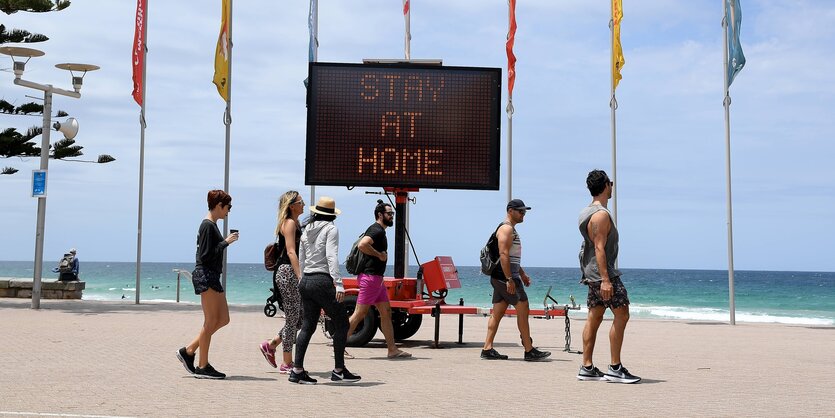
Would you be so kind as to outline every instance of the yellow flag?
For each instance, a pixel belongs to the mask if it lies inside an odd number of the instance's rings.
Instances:
[[[215,68],[213,82],[216,86],[219,94],[225,101],[229,101],[229,79],[228,64],[231,57],[231,40],[230,21],[231,9],[230,0],[222,0],[222,20],[216,49],[215,60]]]
[[[612,63],[612,69],[613,89],[615,89],[622,78],[621,71],[625,63],[620,38],[620,26],[623,15],[622,8],[622,0],[612,0],[612,23],[613,37],[612,52],[613,56]]]

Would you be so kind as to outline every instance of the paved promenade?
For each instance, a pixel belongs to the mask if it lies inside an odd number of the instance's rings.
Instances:
[[[645,380],[635,385],[577,381],[575,377],[581,360],[579,354],[563,352],[563,320],[531,320],[535,345],[554,353],[547,362],[524,363],[513,318],[504,318],[495,347],[512,358],[507,361],[483,361],[478,358],[487,322],[485,317],[465,317],[464,345],[457,345],[457,316],[444,316],[441,326],[442,349],[432,349],[433,319],[427,317],[419,333],[401,346],[415,355],[410,360],[387,360],[380,332],[368,347],[348,349],[355,358],[346,360],[349,370],[364,377],[358,384],[330,384],[331,350],[320,331],[313,337],[306,361],[307,368],[320,383],[316,386],[294,385],[265,362],[256,345],[279,329],[284,319],[264,317],[260,307],[232,307],[231,324],[214,336],[210,363],[230,376],[222,381],[198,380],[187,375],[174,353],[197,333],[203,317],[199,306],[185,304],[43,300],[39,311],[30,310],[28,300],[0,299],[0,351],[4,355],[0,372],[0,416],[328,416],[615,416],[833,416],[835,409],[835,327],[701,323],[633,319],[628,328],[623,357],[626,367]],[[600,369],[608,365],[608,321],[605,321],[599,334],[595,360]],[[572,319],[573,350],[580,349],[583,319]]]

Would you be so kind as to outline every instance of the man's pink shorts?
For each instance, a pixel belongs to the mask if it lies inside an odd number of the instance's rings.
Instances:
[[[383,302],[389,302],[389,298],[384,283],[383,276],[373,275],[363,273],[358,275],[359,293],[357,301],[357,304],[362,305],[372,305]]]

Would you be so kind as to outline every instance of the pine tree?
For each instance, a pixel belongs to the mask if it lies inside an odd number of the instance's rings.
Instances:
[[[16,128],[10,127],[0,131],[0,158],[20,158],[40,156],[41,149],[34,140],[42,134],[42,127],[35,126],[28,129],[25,134],[18,132]],[[0,0],[0,10],[8,15],[19,12],[43,13],[47,12],[60,11],[70,6],[70,1],[66,0]],[[7,43],[35,43],[47,41],[47,36],[20,29],[8,29],[0,23],[0,45]],[[62,159],[82,156],[83,146],[77,145],[73,139],[63,139],[51,145],[50,158],[62,160]],[[12,115],[20,115],[43,114],[43,105],[33,102],[24,103],[16,106],[4,99],[0,99],[0,113]],[[95,162],[104,163],[116,160],[108,155],[100,155]],[[12,167],[4,167],[0,174],[13,174],[20,171]],[[66,112],[59,110],[54,117],[69,116]]]

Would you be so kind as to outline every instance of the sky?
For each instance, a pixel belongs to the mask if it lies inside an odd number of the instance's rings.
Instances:
[[[722,3],[718,1],[668,0],[625,0],[621,36],[626,62],[617,91],[617,202],[621,268],[728,269],[727,189],[723,89]],[[730,116],[734,267],[740,270],[834,271],[835,142],[835,87],[830,73],[835,64],[835,3],[809,0],[742,1],[742,46],[748,62],[732,84]],[[518,229],[523,243],[523,266],[575,267],[581,238],[577,228],[578,212],[592,201],[583,181],[595,167],[612,173],[609,2],[529,0],[517,4],[516,81],[514,92],[512,196],[534,207]],[[44,255],[57,261],[68,248],[75,246],[82,261],[136,261],[139,199],[140,107],[132,100],[131,57],[136,1],[74,1],[68,9],[57,13],[1,15],[3,25],[49,35],[49,42],[29,45],[47,53],[29,62],[23,79],[70,89],[69,75],[53,66],[66,61],[101,65],[101,70],[86,74],[81,100],[55,95],[54,106],[78,119],[86,158],[109,153],[118,159],[105,165],[50,161]],[[206,212],[205,193],[224,184],[224,103],[212,83],[214,54],[220,22],[220,2],[149,1],[142,261],[193,263],[197,229]],[[300,190],[310,207],[310,188],[304,184],[306,120],[304,81],[308,65],[308,1],[234,2],[230,193],[234,198],[228,226],[240,230],[240,240],[228,249],[229,262],[261,262],[263,247],[273,239],[278,198],[286,190]],[[419,190],[410,206],[410,233],[420,263],[441,255],[451,256],[457,265],[477,265],[479,249],[504,215],[508,198],[506,88],[503,81],[501,186],[499,191]],[[445,65],[501,68],[506,78],[507,1],[496,0],[413,0],[411,7],[411,58],[442,59]],[[320,1],[318,61],[360,63],[363,58],[404,58],[404,23],[400,0]],[[0,260],[34,260],[37,201],[31,197],[31,170],[38,168],[39,158],[0,160],[21,172],[0,178]],[[344,258],[354,238],[372,223],[377,188],[316,187],[316,196],[333,196],[339,209],[340,259]],[[17,105],[40,92],[13,85],[10,58],[1,56],[0,97]],[[41,117],[0,115],[0,128],[41,126]],[[390,254],[394,252],[394,230],[389,228]]]

